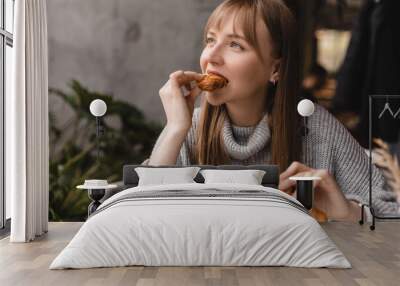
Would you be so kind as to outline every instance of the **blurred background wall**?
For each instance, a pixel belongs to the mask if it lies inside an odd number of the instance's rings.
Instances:
[[[202,31],[209,14],[222,1],[214,0],[112,0],[50,0],[48,4],[49,68],[49,87],[65,89],[67,82],[73,78],[78,80],[89,89],[112,94],[117,98],[133,103],[145,113],[146,117],[162,122],[165,118],[158,91],[167,80],[170,73],[179,69],[199,71],[199,59],[202,47]],[[56,98],[50,97],[50,108],[58,114],[57,120],[62,122],[71,114],[66,106]]]

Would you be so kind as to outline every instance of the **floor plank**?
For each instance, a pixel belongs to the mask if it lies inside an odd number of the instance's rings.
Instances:
[[[353,269],[315,269],[280,267],[145,267],[141,266],[76,270],[64,270],[50,271],[48,267],[52,261],[67,244],[79,229],[83,223],[50,223],[49,232],[31,243],[9,243],[9,238],[0,239],[0,285],[4,286],[31,285],[64,285],[69,286],[82,285],[86,286],[93,285],[178,286],[182,285],[207,286],[223,285],[236,286],[291,285],[373,285],[377,286],[400,285],[400,221],[384,221],[378,223],[376,231],[370,231],[367,225],[361,226],[349,223],[328,223],[323,225],[324,229],[352,263]]]

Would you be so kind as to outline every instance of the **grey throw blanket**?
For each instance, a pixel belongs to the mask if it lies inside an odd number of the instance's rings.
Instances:
[[[158,199],[190,199],[194,198],[198,199],[205,198],[203,199],[218,198],[243,199],[252,199],[263,200],[291,206],[304,213],[308,214],[307,209],[299,203],[277,194],[265,191],[247,189],[236,191],[218,190],[214,188],[198,190],[176,190],[138,191],[125,194],[100,206],[90,217],[90,218],[97,214],[106,210],[111,207],[123,202],[130,201],[140,201]]]

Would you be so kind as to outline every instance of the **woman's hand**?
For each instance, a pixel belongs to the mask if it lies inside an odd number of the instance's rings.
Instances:
[[[180,70],[170,74],[169,79],[159,91],[159,93],[167,118],[167,124],[170,129],[177,131],[188,131],[191,127],[195,101],[197,96],[202,92],[196,85],[192,90],[190,83],[192,81],[200,80],[203,76],[201,74],[189,71],[182,71]],[[181,88],[184,85],[190,93],[186,96],[183,95]]]
[[[321,169],[313,169],[298,162],[293,162],[280,176],[279,190],[294,195],[293,191],[296,186],[296,181],[289,180],[289,177],[294,176],[314,176],[319,177],[322,179],[313,181],[314,193],[314,198],[313,205],[317,208],[325,212],[328,218],[337,220],[356,221],[360,219],[360,208],[356,202],[347,200],[333,177],[327,170]]]

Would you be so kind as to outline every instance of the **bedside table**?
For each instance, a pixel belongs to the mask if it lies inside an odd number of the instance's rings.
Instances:
[[[112,184],[108,184],[107,180],[85,180],[85,184],[77,186],[78,189],[84,189],[88,191],[88,195],[91,200],[91,202],[88,207],[88,216],[89,218],[91,214],[96,211],[96,209],[101,205],[100,201],[104,196],[106,192],[107,189],[112,189],[117,187],[117,185]]]

